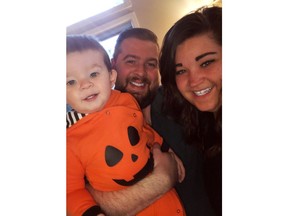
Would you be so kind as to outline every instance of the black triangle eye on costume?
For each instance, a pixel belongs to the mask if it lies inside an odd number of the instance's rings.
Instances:
[[[123,152],[115,147],[110,145],[108,145],[105,150],[105,158],[106,164],[110,167],[112,167],[119,163],[123,157]],[[140,140],[140,137],[138,132],[136,128],[132,126],[129,126],[127,129],[128,136],[131,146],[134,146],[138,144]],[[136,162],[138,158],[138,156],[134,154],[131,155],[131,160],[134,162]]]
[[[129,126],[128,129],[128,137],[131,145],[133,146],[137,145],[140,139],[139,134],[136,128],[132,126]]]

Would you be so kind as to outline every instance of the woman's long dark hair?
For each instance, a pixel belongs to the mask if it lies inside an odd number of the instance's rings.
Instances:
[[[211,121],[214,121],[213,125],[218,125],[215,120],[213,113],[207,112],[200,112],[182,96],[177,87],[175,79],[176,74],[175,61],[175,57],[177,46],[184,42],[187,39],[199,35],[209,33],[218,44],[222,46],[222,7],[203,7],[183,17],[174,24],[165,35],[160,54],[160,65],[161,82],[163,86],[164,94],[164,103],[163,110],[167,115],[172,117],[181,124],[183,125],[186,137],[190,140],[190,142],[198,140],[203,146],[203,134],[209,134],[207,125],[211,126]],[[219,112],[221,112],[221,108]]]

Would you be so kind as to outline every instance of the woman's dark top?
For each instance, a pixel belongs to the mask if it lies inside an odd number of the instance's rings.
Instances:
[[[188,143],[185,139],[181,125],[177,123],[173,120],[165,116],[161,110],[163,97],[161,87],[160,87],[151,107],[152,126],[164,139],[183,162],[186,172],[186,176],[182,183],[177,183],[175,187],[182,201],[186,211],[187,216],[215,216],[217,211],[215,206],[221,206],[221,196],[219,200],[219,191],[223,190],[218,186],[222,184],[221,175],[223,173],[218,170],[222,168],[219,158],[211,160],[204,160],[204,156],[203,152],[196,143]],[[204,139],[205,142],[210,142],[210,139]],[[205,188],[205,184],[209,184],[209,188]],[[217,176],[215,180],[213,176]]]

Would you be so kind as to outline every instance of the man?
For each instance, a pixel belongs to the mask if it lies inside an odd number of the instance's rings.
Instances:
[[[147,122],[151,125],[150,106],[155,96],[160,85],[159,76],[158,58],[159,56],[159,48],[156,35],[149,30],[140,28],[133,28],[135,29],[130,29],[122,33],[118,38],[112,61],[113,68],[117,71],[118,76],[115,85],[115,89],[125,92],[131,93],[137,100],[142,110]]]
[[[202,180],[202,172],[198,173],[201,169],[198,164],[199,157],[194,146],[186,144],[181,134],[181,127],[171,120],[165,117],[161,112],[161,94],[158,63],[159,53],[159,48],[156,35],[148,29],[138,28],[134,28],[125,31],[120,34],[117,41],[112,61],[113,68],[118,72],[115,88],[123,92],[129,92],[135,97],[141,107],[146,120],[166,141],[183,162],[186,172],[186,176],[183,182],[176,185],[176,189],[184,205],[187,216],[192,215],[207,216],[213,215],[210,208],[207,197],[204,192]],[[154,201],[173,186],[176,181],[175,163],[174,157],[166,153],[162,153],[159,149],[154,149],[153,152],[155,163],[154,172],[136,184],[122,191],[114,192],[102,192],[90,190],[96,200],[104,211],[109,215],[132,215],[138,212],[135,209],[140,210]]]

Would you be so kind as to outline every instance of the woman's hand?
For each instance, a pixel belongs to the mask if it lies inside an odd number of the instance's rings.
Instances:
[[[183,164],[181,160],[174,152],[170,147],[168,151],[168,153],[169,151],[174,158],[177,163],[178,175],[178,180],[180,183],[184,180],[185,176],[185,169]]]

